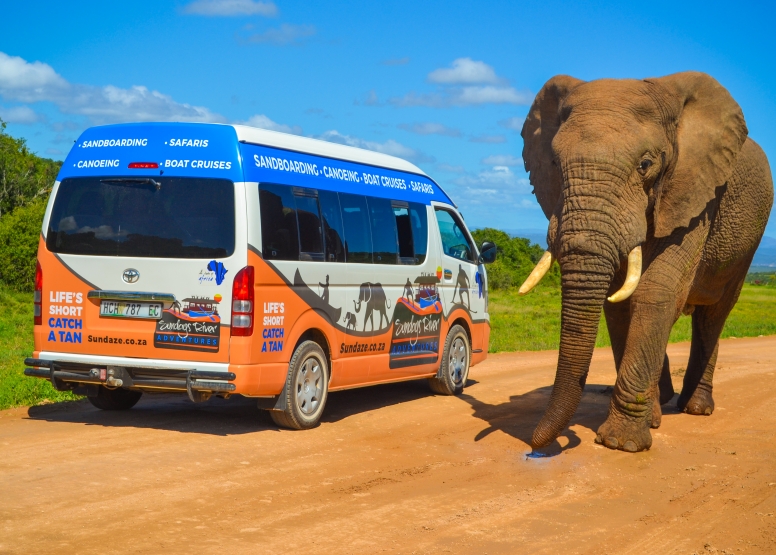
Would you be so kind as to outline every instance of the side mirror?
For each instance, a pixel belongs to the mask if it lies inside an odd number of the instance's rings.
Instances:
[[[479,263],[484,264],[488,264],[492,263],[496,260],[497,252],[497,248],[495,244],[487,241],[482,243],[480,250]]]

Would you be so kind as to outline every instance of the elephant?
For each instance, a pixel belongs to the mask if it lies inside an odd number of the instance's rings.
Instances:
[[[344,319],[345,321],[346,329],[351,329],[355,330],[356,328],[356,318],[354,313],[348,311],[345,315]]]
[[[561,334],[556,374],[549,403],[533,434],[531,446],[538,450],[554,441],[570,421],[580,401],[590,364],[602,309],[611,340],[617,376],[605,422],[598,428],[595,441],[608,447],[635,453],[652,447],[651,429],[660,426],[662,408],[674,395],[666,349],[671,328],[681,314],[692,314],[691,352],[677,408],[692,415],[710,415],[714,409],[712,382],[721,330],[740,293],[747,272],[768,220],[774,194],[771,173],[764,151],[749,137],[742,110],[727,90],[711,76],[697,72],[684,72],[658,78],[584,81],[561,74],[550,79],[536,96],[522,128],[523,158],[538,202],[548,220],[547,251],[519,291],[524,294],[537,284],[554,260],[560,264],[562,289]]]
[[[359,313],[363,303],[366,303],[363,332],[365,331],[367,320],[370,322],[372,330],[374,332],[373,315],[373,309],[380,312],[379,330],[382,325],[383,317],[386,321],[386,325],[390,324],[390,320],[386,313],[386,309],[390,308],[390,304],[380,283],[375,283],[365,282],[360,285],[360,291],[357,305],[353,300],[356,313]]]

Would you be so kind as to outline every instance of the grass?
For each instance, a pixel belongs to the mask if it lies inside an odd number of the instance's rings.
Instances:
[[[49,381],[23,376],[24,365],[22,361],[33,353],[33,295],[29,293],[18,293],[0,289],[0,362],[0,409],[18,406],[28,406],[78,398],[69,392],[59,392],[54,389]]]
[[[489,292],[489,309],[492,325],[490,344],[490,352],[557,349],[559,345],[561,296],[559,288],[540,285],[533,292],[525,297],[520,297],[514,289]],[[727,319],[721,337],[751,337],[776,334],[776,288],[745,284],[737,304]],[[689,341],[691,337],[691,316],[681,316],[674,326],[669,341],[674,342]],[[611,346],[603,315],[595,344],[599,347]]]
[[[559,288],[540,284],[532,293],[525,297],[518,296],[516,289],[489,292],[492,325],[490,352],[557,349],[559,342],[561,296]],[[56,392],[48,381],[23,376],[24,358],[31,355],[33,349],[32,330],[32,294],[0,291],[0,402],[0,409],[18,406],[28,406],[78,398],[69,392]],[[747,337],[776,334],[776,288],[745,284],[738,303],[727,320],[722,337]],[[687,341],[691,338],[691,318],[683,315],[673,327],[670,342]],[[603,318],[597,336],[597,346],[610,346],[609,338]]]

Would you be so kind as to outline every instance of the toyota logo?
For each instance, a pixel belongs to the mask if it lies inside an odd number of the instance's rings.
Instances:
[[[123,280],[127,283],[134,283],[138,281],[140,276],[139,272],[135,269],[126,269],[123,273]]]

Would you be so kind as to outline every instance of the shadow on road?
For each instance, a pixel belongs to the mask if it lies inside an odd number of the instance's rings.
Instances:
[[[136,406],[128,411],[103,411],[95,408],[86,400],[30,407],[27,412],[30,419],[111,427],[133,427],[222,436],[279,430],[267,413],[256,408],[256,400],[240,396],[223,399],[215,397],[204,403],[194,404],[183,394],[144,394]],[[411,381],[380,385],[330,393],[326,408],[322,417],[321,422],[336,422],[353,415],[432,396],[425,379]],[[471,379],[468,384],[477,384]]]
[[[86,400],[32,407],[27,410],[31,419],[109,427],[133,427],[222,436],[279,431],[266,412],[257,409],[255,400],[240,396],[235,396],[227,400],[215,397],[204,403],[192,404],[185,395],[169,394],[146,394],[131,411],[102,411],[95,408]],[[472,416],[487,423],[488,427],[477,434],[473,439],[479,441],[496,431],[501,431],[524,443],[530,449],[531,436],[548,403],[553,386],[546,386],[518,395],[511,396],[508,402],[491,405],[476,398],[476,388],[467,390],[458,397],[472,408]],[[380,385],[330,393],[321,422],[334,423],[352,416],[432,396],[425,379]],[[598,384],[588,384],[570,426],[579,425],[595,431],[607,417],[611,387]],[[560,438],[541,452],[547,455],[555,455],[579,445],[580,439],[573,430],[566,428]],[[664,406],[664,415],[674,412],[669,406]],[[477,381],[469,380],[466,387],[477,385]]]
[[[549,402],[552,386],[545,386],[520,395],[514,395],[506,402],[498,404],[488,404],[467,393],[462,394],[460,398],[468,403],[473,410],[473,416],[486,422],[490,426],[475,435],[474,442],[479,441],[496,431],[500,431],[522,441],[529,450],[534,429],[541,418]],[[541,450],[542,455],[553,456],[579,445],[582,441],[570,427],[576,425],[581,425],[595,432],[607,417],[611,391],[611,387],[597,384],[587,384],[576,412],[569,425],[559,436],[567,440],[562,447],[559,439]]]

